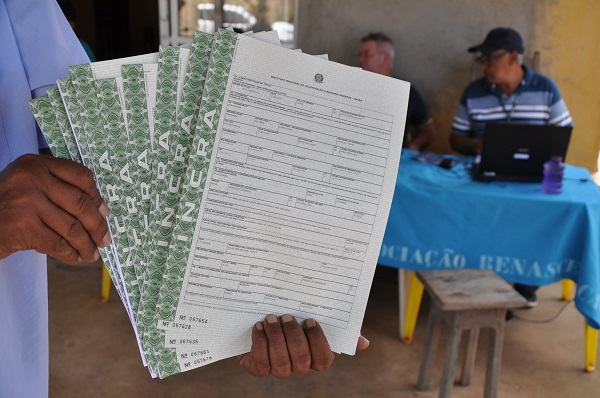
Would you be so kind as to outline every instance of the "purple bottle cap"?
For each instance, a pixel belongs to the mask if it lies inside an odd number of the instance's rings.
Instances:
[[[561,163],[562,161],[562,156],[554,155],[555,156],[551,156],[551,161]]]

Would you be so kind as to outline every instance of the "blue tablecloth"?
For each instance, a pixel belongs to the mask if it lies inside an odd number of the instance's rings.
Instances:
[[[593,328],[600,328],[600,191],[585,168],[566,166],[562,193],[554,195],[541,193],[541,183],[476,182],[471,179],[468,170],[471,158],[459,156],[457,165],[448,170],[412,159],[416,152],[403,150],[393,201],[379,259],[381,265],[413,270],[477,268],[494,270],[508,281],[541,286],[567,278],[577,282],[575,304]]]

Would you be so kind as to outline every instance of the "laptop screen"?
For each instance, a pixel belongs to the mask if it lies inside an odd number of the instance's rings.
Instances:
[[[541,181],[543,174],[543,164],[553,156],[560,156],[565,159],[572,130],[571,126],[504,124],[488,123],[485,128],[480,163],[475,174],[476,179],[488,181],[496,180],[511,181]]]

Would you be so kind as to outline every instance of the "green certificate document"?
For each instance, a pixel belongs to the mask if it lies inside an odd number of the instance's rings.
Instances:
[[[216,35],[187,170],[166,263],[167,267],[159,298],[160,309],[157,327],[165,331],[165,340],[155,347],[159,376],[163,377],[249,351],[251,325],[269,313],[290,313],[300,319],[314,317],[322,324],[334,352],[354,354],[392,198],[399,160],[410,84],[264,43],[221,29]]]
[[[250,351],[252,326],[268,314],[291,314],[301,321],[310,317],[319,320],[334,352],[354,354],[392,200],[404,130],[410,84],[280,47],[275,32],[240,35],[221,29],[214,36],[197,31],[190,48],[162,46],[158,53],[71,67],[71,76],[57,82],[59,88],[32,102],[32,110],[56,153],[83,163],[93,170],[99,189],[111,208],[109,222],[113,244],[102,253],[134,328],[144,363],[152,375],[162,378]]]

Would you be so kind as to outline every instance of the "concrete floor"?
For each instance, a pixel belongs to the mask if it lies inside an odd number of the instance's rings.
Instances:
[[[102,304],[99,299],[101,273],[99,264],[73,267],[49,260],[50,350],[50,397],[257,397],[309,397],[313,398],[358,397],[437,397],[444,348],[439,348],[433,384],[429,391],[417,392],[415,388],[422,349],[428,300],[424,300],[413,345],[405,345],[398,338],[398,321],[396,271],[388,268],[378,268],[364,322],[363,333],[371,342],[371,348],[354,356],[337,355],[333,367],[325,373],[312,372],[304,377],[293,376],[285,380],[251,377],[232,358],[162,380],[153,380],[142,365],[132,329],[114,288],[110,303]],[[557,397],[600,397],[600,370],[590,374],[583,372],[583,319],[571,303],[555,321],[545,324],[528,323],[517,319],[507,322],[502,369],[498,397],[540,398]],[[560,298],[560,283],[540,289],[540,305],[534,309],[518,312],[524,316],[539,319],[551,318],[564,305]],[[470,387],[454,386],[453,397],[466,398],[483,396],[485,349],[480,347]],[[487,332],[482,332],[480,346],[485,346]]]

